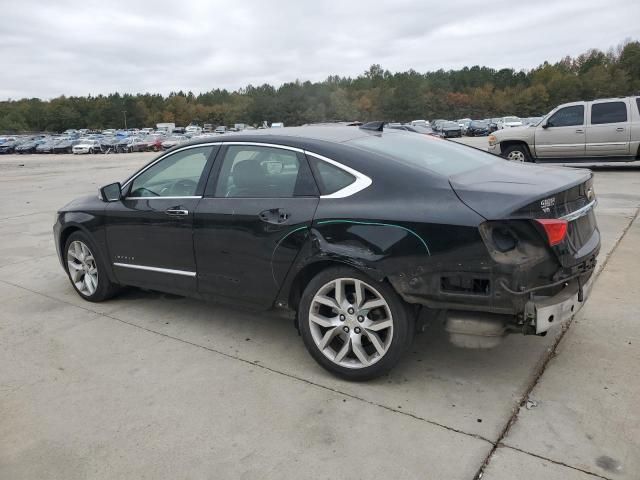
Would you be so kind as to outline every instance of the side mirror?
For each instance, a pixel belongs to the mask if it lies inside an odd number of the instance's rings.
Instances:
[[[105,202],[112,202],[120,200],[122,195],[121,188],[121,184],[118,182],[101,187],[100,192],[101,200]]]
[[[543,129],[547,129],[549,126],[553,126],[551,125],[546,121],[542,123],[541,126]]]

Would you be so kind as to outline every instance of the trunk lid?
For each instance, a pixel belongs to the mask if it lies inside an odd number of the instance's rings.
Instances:
[[[563,242],[551,247],[563,267],[572,267],[589,260],[597,255],[600,244],[600,237],[592,207],[595,206],[595,194],[593,188],[593,174],[590,170],[558,167],[546,167],[504,161],[481,169],[460,173],[449,178],[450,184],[462,202],[488,220],[556,219],[565,217],[568,221],[566,237]],[[539,224],[535,226],[545,236]]]

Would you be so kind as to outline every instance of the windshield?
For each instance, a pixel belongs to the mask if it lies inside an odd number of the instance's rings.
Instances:
[[[362,149],[385,156],[406,165],[426,169],[447,177],[456,174],[504,161],[498,157],[467,146],[434,138],[430,136],[399,132],[397,133],[385,133],[381,135],[370,135],[352,140],[346,143]]]

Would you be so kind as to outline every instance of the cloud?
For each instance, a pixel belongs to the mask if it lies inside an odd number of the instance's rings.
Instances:
[[[4,5],[0,33],[0,98],[51,97],[62,95],[151,92],[166,94],[177,90],[201,92],[217,88],[235,89],[251,84],[280,84],[297,79],[319,81],[330,75],[357,76],[375,62],[392,71],[416,70],[423,71],[481,65],[496,67],[532,68],[546,60],[555,61],[567,55],[576,55],[590,48],[607,49],[636,34],[640,3],[626,0],[540,0],[533,2],[515,2],[511,0],[435,2],[421,0],[359,1],[248,0],[241,2],[210,0],[183,2],[160,0],[149,2],[114,0],[109,2],[60,0],[46,3],[35,0],[23,0]]]

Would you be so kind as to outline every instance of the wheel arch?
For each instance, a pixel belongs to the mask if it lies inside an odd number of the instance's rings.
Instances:
[[[67,267],[64,259],[65,253],[64,251],[66,243],[71,235],[77,232],[80,232],[87,236],[94,246],[98,253],[104,257],[104,265],[107,275],[112,282],[117,283],[109,257],[108,251],[99,230],[92,230],[80,220],[86,220],[85,216],[89,214],[83,214],[83,218],[73,219],[66,218],[64,223],[60,226],[60,232],[57,239],[57,244],[60,261],[66,272]],[[90,215],[86,218],[96,218]]]
[[[503,152],[508,148],[512,146],[523,146],[527,151],[529,157],[532,161],[535,158],[529,145],[526,141],[522,140],[507,140],[500,142],[500,151]]]
[[[316,259],[306,264],[295,273],[290,282],[285,296],[285,300],[280,300],[277,305],[282,307],[286,306],[293,310],[296,311],[305,288],[312,279],[321,272],[330,268],[343,266],[347,266],[358,270],[376,280],[381,281],[385,280],[386,276],[381,272],[376,269],[367,267],[347,258],[334,258],[330,259]]]

